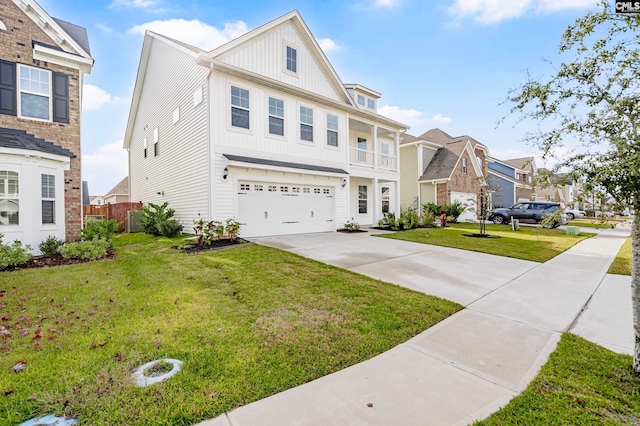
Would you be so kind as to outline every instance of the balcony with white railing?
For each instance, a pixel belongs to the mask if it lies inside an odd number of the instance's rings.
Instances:
[[[375,152],[361,149],[354,147],[350,147],[350,160],[351,164],[360,165],[370,167],[374,167],[374,160]]]
[[[378,165],[377,163],[378,168],[382,169],[391,170],[397,170],[397,157],[395,156],[390,155],[386,154],[378,154]]]

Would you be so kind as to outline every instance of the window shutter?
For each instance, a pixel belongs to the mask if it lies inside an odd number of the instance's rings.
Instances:
[[[17,115],[16,80],[16,63],[0,60],[0,114]]]
[[[68,75],[53,72],[53,122],[69,123],[69,98]]]

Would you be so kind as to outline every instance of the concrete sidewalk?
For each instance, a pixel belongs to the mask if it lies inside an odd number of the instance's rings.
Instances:
[[[623,352],[627,349],[627,334],[609,329],[628,320],[625,326],[631,333],[631,321],[620,310],[625,297],[630,310],[629,285],[622,277],[605,275],[623,240],[624,233],[603,231],[544,264],[540,264],[458,250],[357,235],[321,234],[259,239],[259,243],[278,247],[377,278],[463,303],[466,308],[410,340],[374,358],[306,384],[237,409],[200,425],[384,425],[467,424],[496,411],[524,389],[555,348],[562,332],[569,330]],[[615,321],[601,321],[604,316],[616,317]]]

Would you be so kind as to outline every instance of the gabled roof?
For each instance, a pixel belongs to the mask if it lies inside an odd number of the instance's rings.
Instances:
[[[224,54],[237,47],[261,36],[287,21],[291,21],[294,27],[319,66],[336,93],[340,94],[344,101],[350,105],[357,106],[347,91],[344,84],[341,80],[313,35],[297,10],[292,11],[261,26],[219,47],[208,53],[202,54],[198,59],[198,63],[214,62]]]
[[[110,196],[113,195],[128,195],[129,193],[129,180],[128,176],[124,177],[120,182],[104,195],[104,197]]]
[[[450,179],[465,151],[470,159],[471,166],[474,170],[478,178],[481,178],[484,182],[484,176],[476,159],[471,141],[465,138],[457,138],[437,150],[434,156],[422,175],[418,181],[424,181],[445,180]]]
[[[532,165],[535,171],[535,162],[534,157],[522,157],[524,158],[520,158],[505,160],[503,162],[508,164],[518,169],[523,171],[527,171],[527,168]]]
[[[70,151],[45,140],[34,136],[33,134],[29,134],[25,131],[6,128],[0,128],[0,148],[6,148],[13,149],[34,151],[61,156],[72,158],[76,158],[76,155]]]
[[[86,29],[85,28],[63,20],[53,17],[51,18],[78,44],[87,54],[91,55],[89,42]]]
[[[400,145],[418,142],[422,141],[423,140],[419,138],[406,133],[404,133],[403,135],[402,133]]]
[[[453,137],[445,132],[438,128],[433,128],[435,129],[431,129],[419,136],[420,139],[428,141],[437,143],[443,145],[453,139]]]

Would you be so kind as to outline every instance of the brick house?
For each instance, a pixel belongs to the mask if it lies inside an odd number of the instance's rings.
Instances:
[[[19,240],[37,250],[37,245],[50,235],[69,240],[77,239],[81,228],[82,188],[80,158],[81,151],[80,124],[83,74],[91,72],[94,61],[91,56],[86,29],[52,17],[33,0],[0,0],[0,233],[4,234],[4,243]]]
[[[402,137],[400,157],[401,173],[401,206],[419,208],[424,204],[431,202],[440,205],[448,204],[458,201],[466,205],[467,209],[459,220],[475,220],[481,189],[486,188],[488,148],[468,135],[454,137],[437,128],[432,129],[417,137],[406,134]]]

